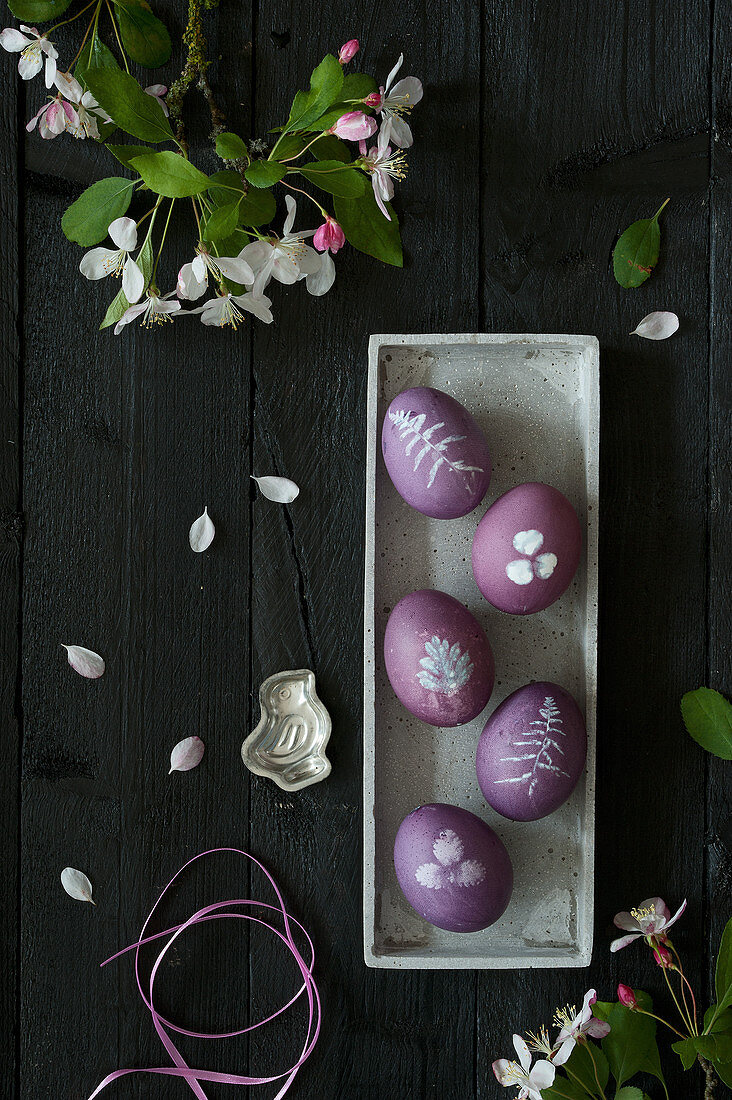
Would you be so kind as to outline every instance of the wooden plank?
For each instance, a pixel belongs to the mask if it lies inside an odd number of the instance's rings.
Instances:
[[[724,265],[730,263],[732,255],[727,227],[732,216],[732,127],[728,109],[732,80],[724,59],[732,44],[732,32],[721,10],[716,6],[712,58],[712,184],[710,196],[710,295],[709,464],[708,634],[709,648],[707,683],[732,698],[732,657],[729,644],[729,631],[732,620],[732,586],[730,582],[730,546],[732,542],[732,510],[729,502],[732,482],[732,372],[730,368],[730,349],[732,342],[732,296]],[[709,900],[707,926],[709,941],[709,992],[713,992],[714,965],[723,928],[730,915],[729,906],[714,904],[712,898],[729,897],[732,890],[732,788],[730,784],[730,764],[709,756],[708,761],[707,792],[707,837],[706,889]]]
[[[474,977],[468,973],[404,974],[367,971],[362,962],[360,865],[362,561],[367,339],[369,332],[473,329],[477,325],[478,73],[479,10],[473,5],[376,3],[365,21],[362,9],[343,2],[319,25],[309,9],[293,5],[285,21],[279,5],[267,0],[258,4],[256,133],[278,122],[295,87],[306,87],[311,67],[353,35],[363,47],[353,66],[385,76],[401,50],[405,53],[403,73],[422,77],[428,91],[413,116],[415,144],[408,154],[409,176],[397,195],[407,257],[405,271],[386,268],[346,247],[336,257],[337,283],[324,299],[309,298],[304,286],[273,288],[275,325],[254,328],[254,473],[277,472],[293,478],[303,487],[299,498],[287,511],[260,498],[253,501],[253,686],[275,670],[309,665],[316,674],[318,691],[333,717],[332,774],[325,783],[287,796],[265,779],[251,778],[251,825],[254,850],[276,864],[294,908],[314,932],[324,1009],[323,1038],[297,1089],[301,1097],[394,1095],[463,1100],[472,1093],[474,1038]],[[252,1015],[292,994],[293,978],[272,952],[252,954]],[[252,1066],[264,1070],[289,1064],[296,1044],[273,1035],[252,1038]],[[297,228],[317,225],[317,212],[299,195]],[[269,32],[288,30],[292,44],[279,51]],[[440,92],[448,72],[450,95]]]
[[[678,698],[705,673],[706,423],[708,191],[708,60],[706,46],[690,50],[690,43],[708,42],[710,10],[706,0],[677,5],[641,1],[630,14],[622,7],[569,3],[558,18],[556,6],[487,3],[484,42],[482,325],[486,330],[595,333],[600,338],[602,407],[600,566],[601,570],[595,954],[589,973],[531,972],[517,985],[515,975],[479,976],[477,1096],[494,1096],[491,1060],[510,1051],[511,1032],[550,1022],[556,1004],[578,1002],[591,984],[602,998],[612,998],[618,979],[648,987],[666,1009],[668,1000],[647,959],[608,953],[614,913],[658,892],[672,905],[689,896],[689,917],[674,938],[689,960],[693,980],[698,983],[702,960],[698,933],[705,906],[700,860],[704,835],[704,762],[679,725]],[[650,216],[668,195],[672,199],[663,221],[662,262],[643,288],[625,292],[614,281],[608,260],[617,235],[635,219]],[[660,308],[676,310],[683,320],[679,336],[656,346],[627,335],[645,313]],[[700,1079],[683,1075],[671,1054],[665,1061],[671,1095],[700,1096]]]
[[[10,1100],[17,1096],[18,987],[17,894],[19,879],[19,776],[20,710],[18,696],[20,681],[20,594],[23,528],[21,484],[20,389],[20,352],[18,318],[20,306],[19,212],[17,126],[17,73],[14,65],[3,65],[0,72],[0,154],[2,161],[2,185],[0,189],[0,282],[4,290],[0,298],[0,724],[0,766],[4,779],[4,794],[0,810],[0,865],[5,901],[0,918],[0,949],[7,964],[0,994],[0,1018],[5,1022],[0,1045],[0,1091]]]

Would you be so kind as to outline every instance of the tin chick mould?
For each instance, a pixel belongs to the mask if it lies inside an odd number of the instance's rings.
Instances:
[[[599,356],[597,339],[587,335],[373,335],[369,347],[366,498],[364,716],[364,952],[367,966],[386,968],[477,968],[578,967],[590,963],[593,924],[599,405]],[[588,751],[585,775],[566,804],[543,820],[516,824],[497,815],[484,801],[475,774],[475,749],[486,718],[504,698],[530,680],[551,680],[572,693],[587,717]],[[393,866],[393,842],[401,820],[416,806],[441,801],[466,808],[486,820],[506,844],[514,864],[514,892],[507,911],[493,927],[471,934],[450,933],[430,926],[410,908],[399,889]],[[436,729],[412,717],[396,698],[384,671],[383,638],[389,612],[404,594],[426,586],[444,590],[465,604],[485,629],[496,659],[496,685],[487,709],[471,723],[452,729]],[[513,485],[540,480],[559,488],[574,504],[583,528],[583,556],[569,591],[547,610],[528,616],[510,616],[493,609],[482,597],[471,574],[471,544],[476,525],[488,505]],[[402,389],[423,384],[448,392],[470,410],[485,433],[493,458],[493,477],[483,505],[459,520],[433,520],[408,507],[392,486],[380,455],[381,426],[387,405]]]

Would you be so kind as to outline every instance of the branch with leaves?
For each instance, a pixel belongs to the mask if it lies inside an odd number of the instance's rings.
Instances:
[[[273,320],[271,299],[264,294],[272,280],[288,285],[304,280],[310,294],[321,297],[335,280],[334,256],[346,243],[388,264],[402,266],[401,232],[393,208],[394,183],[406,174],[405,150],[413,143],[407,115],[422,96],[422,85],[414,76],[397,80],[402,55],[381,87],[370,74],[343,71],[360,49],[357,40],[349,40],[336,56],[328,54],[312,73],[308,90],[296,92],[288,118],[269,141],[245,139],[229,129],[210,83],[202,14],[218,0],[188,0],[188,18],[183,37],[187,60],[169,91],[162,83],[144,87],[130,72],[133,64],[151,68],[166,64],[171,54],[170,34],[145,0],[91,0],[44,32],[24,24],[1,31],[0,47],[19,55],[19,76],[29,81],[44,70],[49,97],[26,126],[48,141],[62,135],[98,141],[128,173],[99,180],[84,191],[62,216],[62,228],[67,238],[90,250],[81,258],[80,271],[89,280],[121,276],[121,288],[109,306],[100,327],[114,326],[115,335],[137,318],[146,326],[196,314],[207,325],[237,327],[247,313],[268,324]],[[211,116],[211,138],[224,167],[208,176],[192,162],[184,121],[184,99],[193,87],[205,97]],[[191,214],[191,258],[180,266],[175,290],[161,294],[161,262],[175,205],[181,202]],[[87,15],[87,25],[68,71],[59,70],[54,31]],[[72,0],[9,0],[10,10],[20,19],[46,21],[66,12]],[[296,193],[314,206],[320,223],[315,229],[295,230]],[[282,233],[273,232],[278,190],[283,192],[287,211]],[[106,19],[113,33],[111,48],[102,40],[100,22]],[[148,206],[139,217],[127,216],[132,202]],[[195,308],[182,309],[182,304],[201,300],[209,290],[214,295]],[[120,131],[137,143],[120,140]],[[101,244],[109,236],[114,247]]]

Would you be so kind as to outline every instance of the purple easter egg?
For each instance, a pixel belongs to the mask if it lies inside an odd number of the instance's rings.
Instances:
[[[513,890],[513,869],[507,850],[495,832],[482,820],[467,810],[445,804],[429,804],[414,810],[401,823],[394,843],[394,861],[397,878],[406,899],[421,917],[434,926],[454,932],[475,932],[494,924],[507,908]]]
[[[486,440],[471,414],[451,396],[430,387],[415,387],[405,391],[392,401],[385,416],[382,431],[382,454],[392,482],[405,501],[418,511],[433,518],[448,519],[464,516],[480,503],[488,489],[491,473],[491,459]]]
[[[570,501],[555,488],[539,482],[527,482],[507,491],[490,506],[478,525],[473,539],[472,562],[476,583],[487,600],[498,609],[511,614],[526,615],[545,609],[563,594],[573,579],[581,557],[582,537],[579,519]]]
[[[384,653],[386,672],[397,697],[413,715],[425,722],[438,727],[458,726],[475,718],[487,704],[494,685],[494,659],[488,639],[476,619],[459,601],[441,591],[422,589],[403,597],[391,612],[385,632]]]
[[[501,815],[515,821],[533,821],[551,814],[569,798],[584,770],[587,748],[587,739],[584,717],[574,698],[556,683],[536,682],[521,687],[504,700],[488,719],[478,743],[476,765],[478,781],[487,803]]]

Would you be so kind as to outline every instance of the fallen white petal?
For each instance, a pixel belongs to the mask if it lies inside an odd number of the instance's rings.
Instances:
[[[257,483],[262,494],[268,499],[280,503],[288,504],[295,500],[299,493],[299,488],[294,482],[287,478],[275,476],[266,476],[258,477],[250,475]]]
[[[679,329],[679,318],[674,312],[659,311],[651,313],[643,318],[631,335],[637,335],[643,338],[653,340],[663,340],[674,334]]]
[[[215,527],[207,512],[206,506],[202,515],[195,520],[190,529],[189,536],[189,540],[191,548],[194,552],[199,553],[205,551],[212,543],[215,533]]]
[[[92,886],[87,876],[82,872],[70,867],[65,867],[61,874],[61,879],[62,885],[67,894],[76,900],[87,902],[95,904],[92,897]]]
[[[74,645],[69,646],[62,643],[63,647],[67,650],[68,662],[73,669],[82,676],[93,679],[101,677],[105,670],[105,662],[100,655],[86,648]]]
[[[203,741],[197,736],[192,736],[181,741],[173,748],[170,758],[170,774],[174,771],[187,771],[196,767],[200,762],[204,754],[205,747]]]

